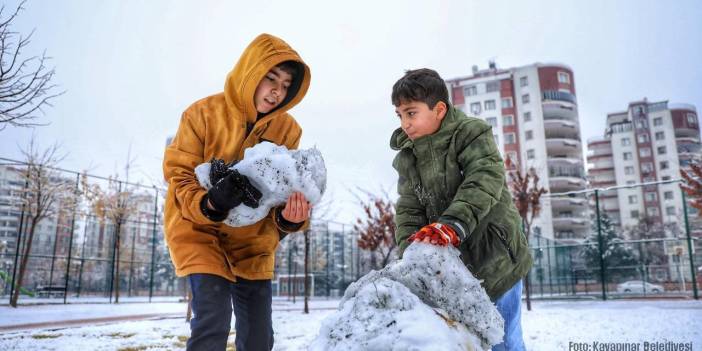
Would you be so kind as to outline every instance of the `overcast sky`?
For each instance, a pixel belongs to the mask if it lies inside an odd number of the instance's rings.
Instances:
[[[37,29],[27,53],[39,54],[45,48],[56,69],[55,81],[67,93],[56,99],[44,118],[51,125],[32,129],[8,128],[0,132],[0,157],[20,158],[17,145],[26,145],[33,132],[44,146],[57,141],[69,155],[62,167],[77,170],[88,168],[97,175],[122,174],[130,145],[137,164],[129,178],[149,183],[162,181],[161,164],[166,138],[176,132],[181,112],[195,100],[222,91],[226,76],[247,44],[259,33],[268,32],[284,39],[299,52],[312,69],[312,83],[306,98],[291,111],[304,129],[301,147],[317,146],[324,154],[329,172],[329,184],[336,204],[341,206],[338,219],[349,223],[355,215],[355,201],[346,190],[357,187],[394,191],[396,175],[390,164],[394,153],[388,148],[389,135],[399,125],[389,98],[392,85],[408,68],[431,67],[447,79],[470,74],[472,65],[486,66],[490,58],[504,68],[540,62],[561,62],[574,69],[583,140],[602,134],[606,113],[625,109],[630,101],[643,99],[691,103],[702,109],[702,6],[700,1],[350,1],[340,4],[333,1],[306,2],[290,1],[84,1],[29,1],[13,27],[22,34]],[[12,10],[18,1],[5,1],[5,11]]]

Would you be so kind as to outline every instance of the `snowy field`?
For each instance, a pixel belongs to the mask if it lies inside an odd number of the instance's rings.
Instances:
[[[702,301],[612,301],[544,302],[533,302],[533,312],[523,312],[523,324],[528,350],[569,350],[572,343],[616,343],[673,342],[692,343],[692,350],[702,350]],[[99,324],[83,326],[6,332],[0,333],[0,350],[183,350],[190,330],[182,317]],[[125,304],[120,306],[108,305],[87,305],[47,306],[31,306],[14,310],[8,307],[0,307],[0,326],[28,323],[37,320],[60,320],[62,312],[65,318],[91,318],[97,315],[118,315],[158,313],[176,313],[183,310],[184,304],[161,303],[157,304]],[[309,315],[301,314],[301,302],[294,305],[283,300],[274,303],[275,350],[304,350],[317,334],[322,320],[332,313],[337,301],[313,300],[310,305],[313,309]],[[234,330],[229,343],[233,351]]]

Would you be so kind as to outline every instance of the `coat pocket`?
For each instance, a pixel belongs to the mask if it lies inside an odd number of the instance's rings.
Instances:
[[[488,227],[491,233],[495,235],[498,239],[498,240],[507,252],[512,263],[515,264],[517,263],[516,258],[513,251],[510,246],[506,235],[504,229],[497,225],[489,222]]]

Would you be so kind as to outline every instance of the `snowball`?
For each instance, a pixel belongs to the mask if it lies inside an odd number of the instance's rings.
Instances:
[[[489,350],[491,346],[500,343],[503,337],[504,321],[484,290],[459,258],[460,252],[452,247],[442,247],[421,243],[414,243],[406,249],[402,260],[395,261],[379,271],[372,271],[348,287],[337,311],[324,321],[319,335],[312,345],[312,350],[411,349],[472,350]]]
[[[268,142],[263,142],[245,150],[243,159],[230,168],[248,177],[250,181],[262,194],[258,208],[254,209],[242,204],[230,210],[224,223],[233,227],[239,227],[254,224],[267,216],[271,208],[285,204],[289,196],[294,192],[301,192],[312,205],[317,204],[321,199],[326,187],[326,169],[322,155],[316,148],[301,150],[288,150],[285,146],[281,146]],[[195,167],[195,173],[200,185],[206,189],[210,189],[212,185],[210,181],[210,163],[204,163]]]

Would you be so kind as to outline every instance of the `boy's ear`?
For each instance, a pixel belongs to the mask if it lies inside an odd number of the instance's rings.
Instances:
[[[448,108],[445,102],[441,101],[438,101],[435,106],[434,109],[437,114],[437,116],[441,121],[445,116],[445,115],[447,112]]]

